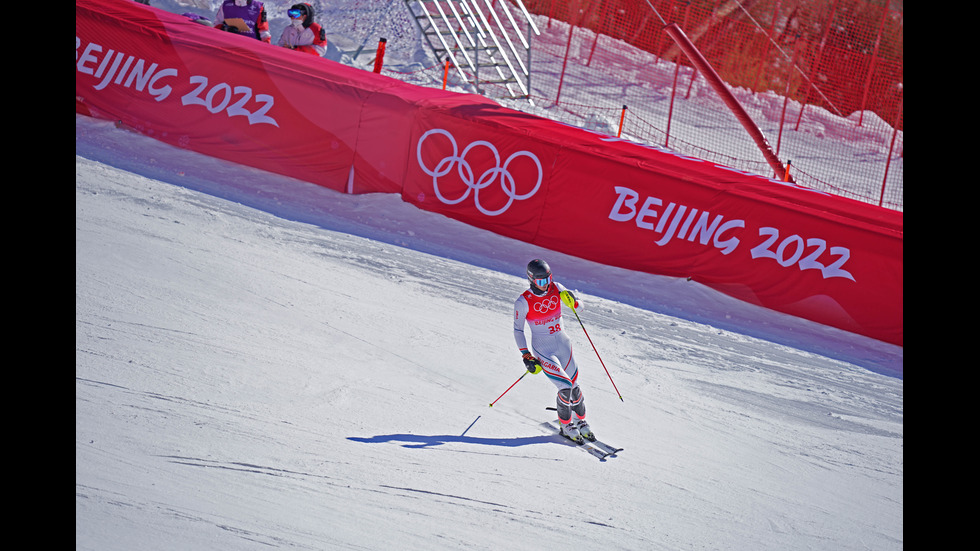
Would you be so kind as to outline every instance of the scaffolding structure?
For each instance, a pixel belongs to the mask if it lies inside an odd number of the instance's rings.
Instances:
[[[477,93],[484,94],[490,90],[506,89],[508,98],[530,98],[531,58],[531,36],[541,34],[521,0],[514,0],[516,6],[510,6],[506,0],[427,0],[406,0],[406,4],[427,44],[438,61],[450,63],[463,82],[474,86]],[[526,21],[526,31],[522,31],[519,20]]]

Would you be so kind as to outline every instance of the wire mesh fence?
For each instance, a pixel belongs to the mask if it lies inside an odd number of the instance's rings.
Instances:
[[[514,32],[532,36],[528,95],[518,100],[488,84],[478,91],[515,109],[769,177],[784,178],[774,172],[719,97],[664,31],[665,24],[677,23],[698,48],[759,127],[797,185],[903,211],[903,5],[895,0],[522,0],[533,16],[540,34],[534,34],[519,20]],[[334,28],[329,31],[349,64],[371,64],[379,36],[387,38],[387,53],[394,61],[383,70],[416,84],[476,92],[476,88],[445,70],[445,64],[426,48],[407,1],[349,0],[339,5],[321,3]],[[514,6],[518,0],[452,0],[487,10],[500,10],[502,1]]]

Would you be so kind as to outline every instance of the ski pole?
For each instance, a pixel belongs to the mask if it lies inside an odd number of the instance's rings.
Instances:
[[[594,350],[601,364],[606,372],[609,379],[621,400],[624,402],[622,395],[619,392],[608,370],[604,364],[590,337],[575,308],[571,307],[576,318],[579,322],[582,328]]]
[[[491,403],[490,402],[489,407],[493,407],[494,404],[498,401],[526,375],[530,372],[525,371],[525,373],[519,378],[506,390],[495,400]]]

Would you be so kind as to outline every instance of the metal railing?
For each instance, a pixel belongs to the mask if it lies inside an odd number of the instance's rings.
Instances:
[[[521,0],[515,0],[520,12],[516,17],[506,1],[497,3],[500,12],[487,0],[405,0],[427,44],[437,59],[451,63],[463,82],[474,86],[477,93],[484,93],[489,84],[499,85],[508,91],[508,98],[530,98],[531,36],[541,34]],[[526,36],[518,22],[518,18],[526,22]],[[486,69],[493,71],[488,78]]]

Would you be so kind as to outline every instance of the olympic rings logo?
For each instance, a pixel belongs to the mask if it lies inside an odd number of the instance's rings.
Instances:
[[[554,309],[559,306],[559,300],[557,296],[553,296],[548,299],[543,301],[537,302],[533,305],[534,310],[540,313],[546,313]]]
[[[476,208],[482,213],[488,216],[497,216],[508,210],[514,201],[526,200],[534,195],[540,188],[544,176],[540,160],[531,152],[522,150],[511,154],[502,164],[499,152],[494,145],[487,141],[482,140],[474,141],[463,149],[460,154],[455,138],[448,131],[441,129],[432,129],[423,134],[417,145],[417,160],[423,171],[432,178],[434,192],[440,201],[448,205],[454,205],[462,202],[472,193]],[[511,163],[521,157],[528,157],[537,166],[537,179],[532,189],[526,193],[518,194],[516,180],[509,170]],[[434,168],[430,169],[422,159],[422,143],[435,133],[447,138],[452,146],[452,154],[441,159]],[[467,160],[467,155],[476,147],[484,147],[492,153],[495,164],[476,177],[473,168]],[[446,197],[439,188],[439,179],[452,171],[455,164],[458,176],[466,187],[465,191],[457,198]],[[480,193],[499,179],[500,187],[507,198],[506,204],[495,210],[485,208],[480,200]]]

